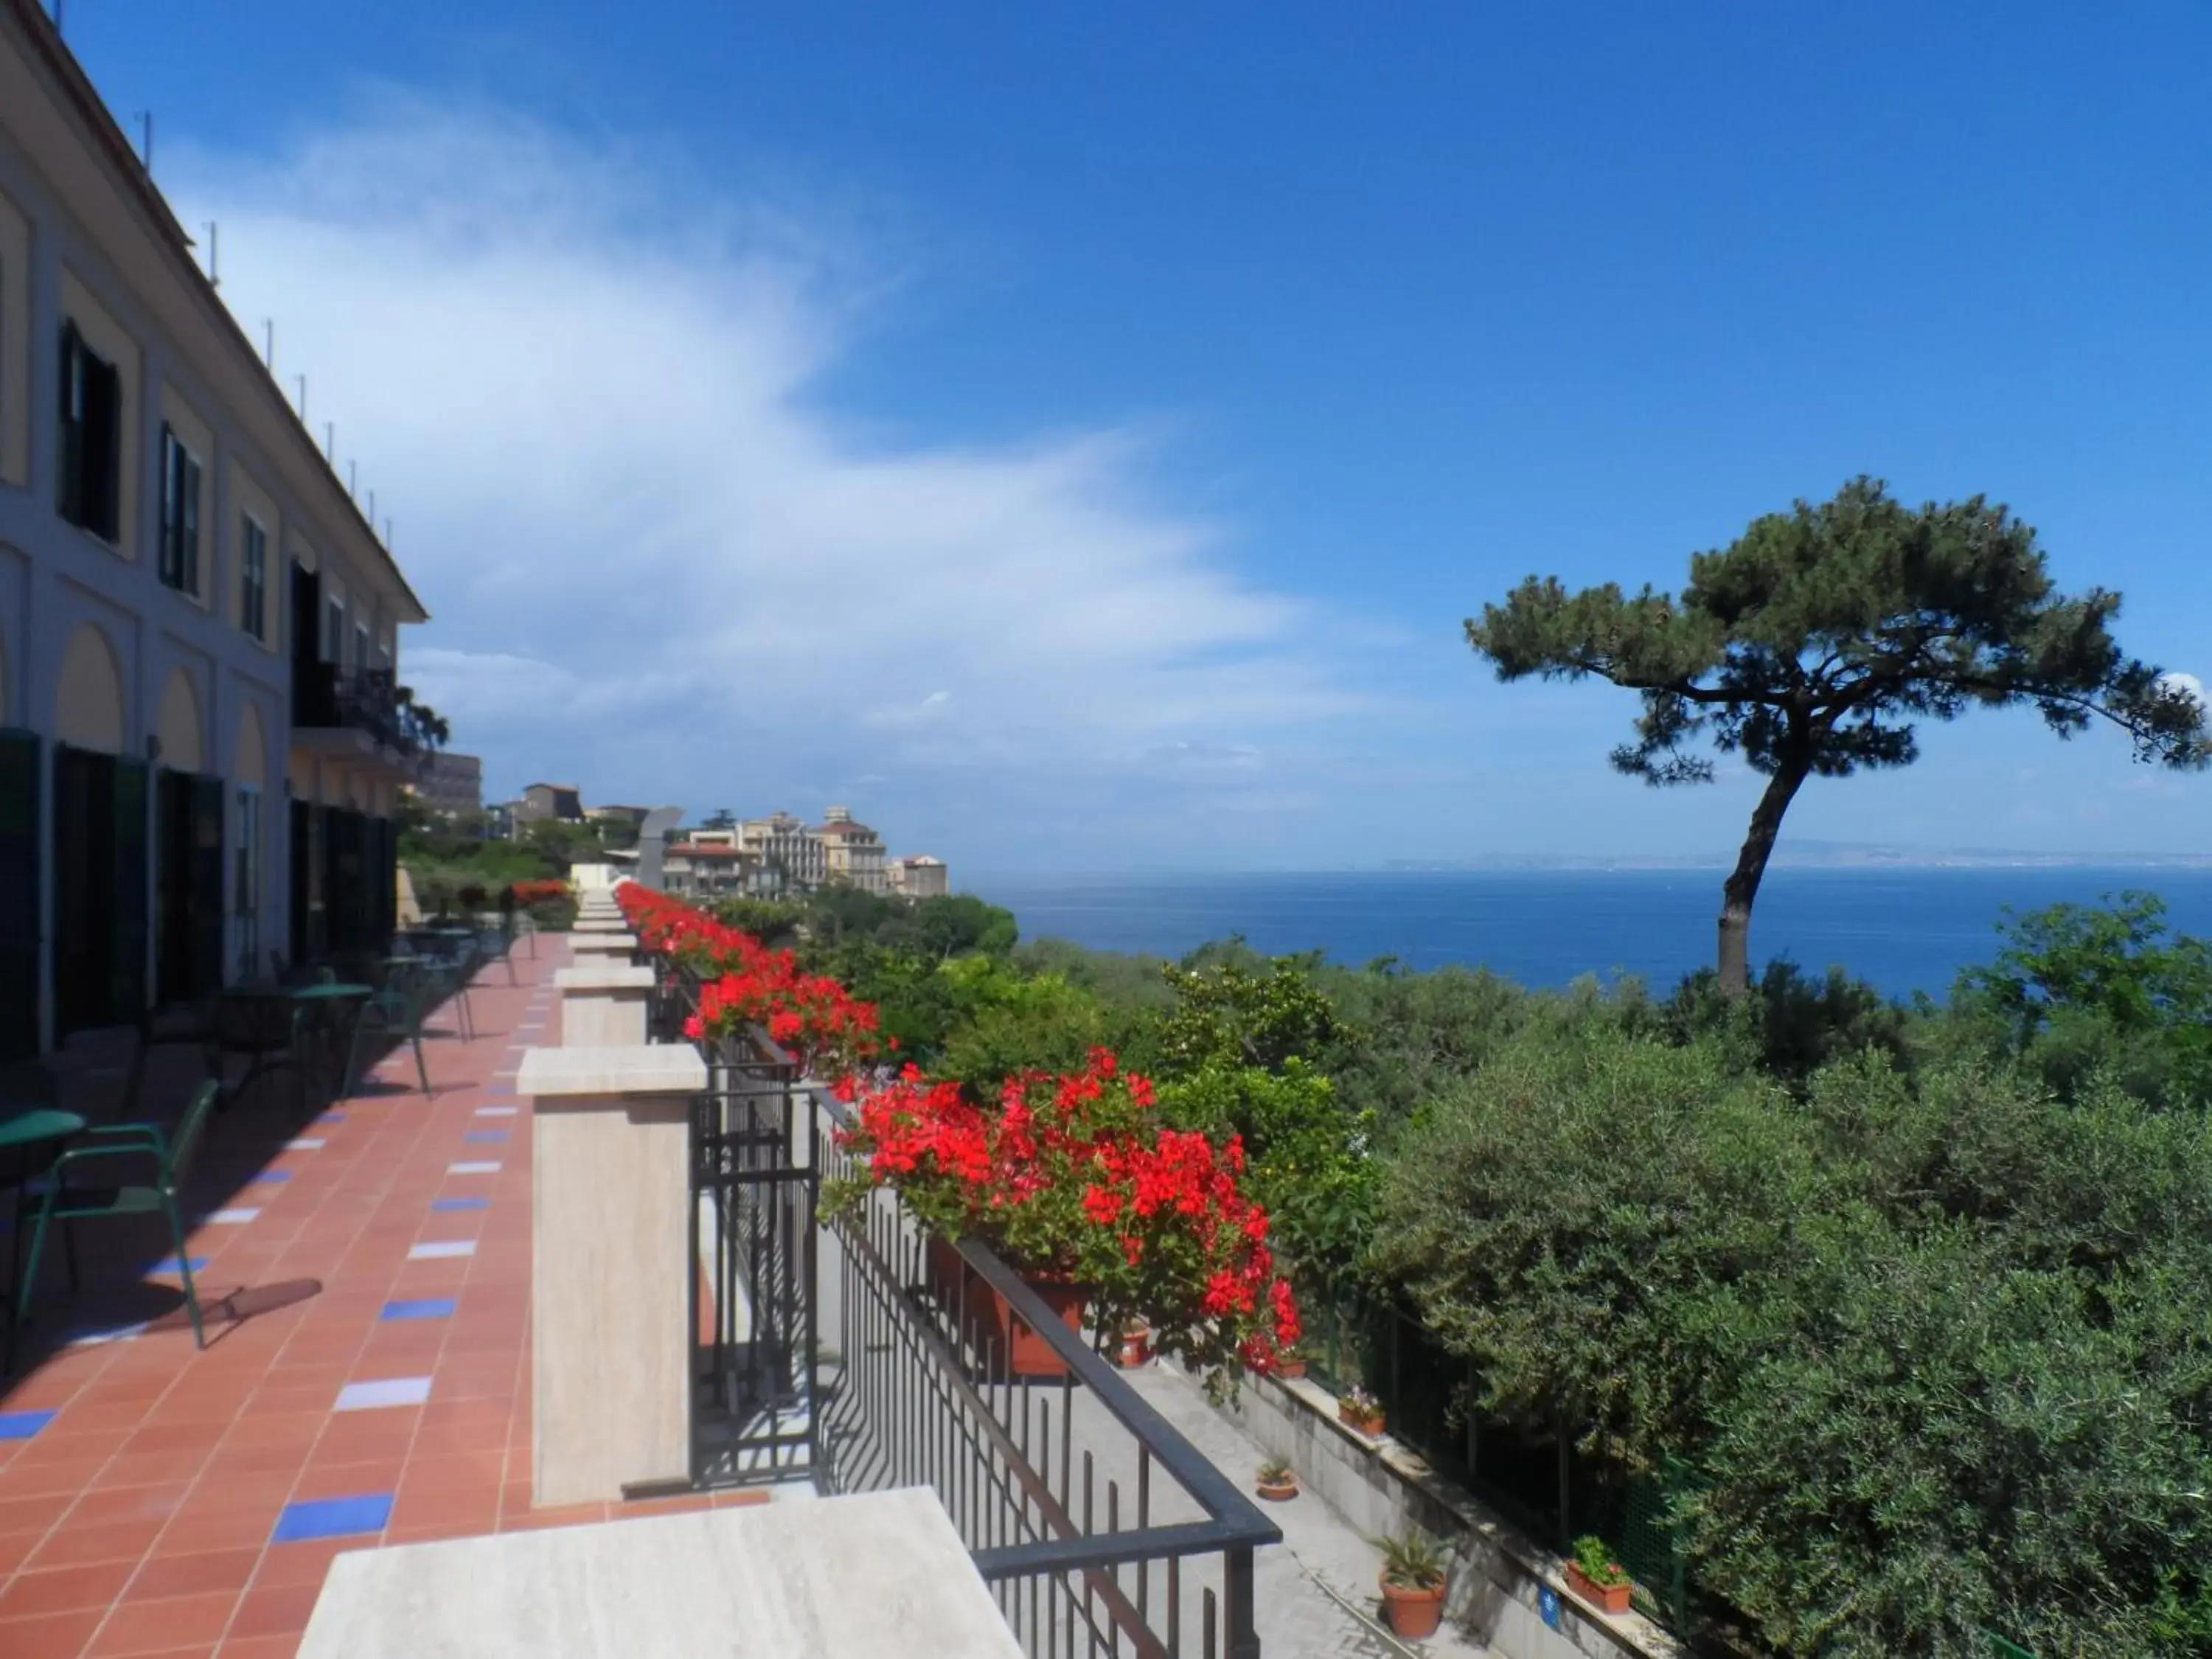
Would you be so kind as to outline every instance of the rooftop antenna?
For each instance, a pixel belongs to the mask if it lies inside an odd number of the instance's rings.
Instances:
[[[273,377],[274,367],[274,328],[273,319],[264,319],[264,364]]]
[[[349,459],[348,485],[349,495],[358,498],[357,477],[357,460]]]
[[[392,543],[392,520],[388,517],[385,520],[384,543],[387,551],[391,549]]]
[[[209,271],[210,287],[220,288],[218,253],[218,228],[215,221],[207,222],[208,239]]]
[[[298,412],[302,423],[306,422],[307,410],[307,379],[303,374],[296,377],[299,392]]]
[[[372,489],[368,494],[368,508],[367,516],[373,525],[375,516],[375,494]]]
[[[326,459],[334,468],[335,461],[335,447],[334,422],[326,422]]]
[[[143,129],[143,165],[146,172],[150,174],[153,169],[154,154],[154,113],[150,110],[141,112]]]

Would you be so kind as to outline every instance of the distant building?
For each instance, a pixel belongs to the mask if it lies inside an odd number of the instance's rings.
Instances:
[[[589,820],[624,820],[635,826],[641,826],[653,809],[643,806],[611,804],[586,810],[584,815]]]
[[[485,809],[489,822],[489,834],[492,839],[512,840],[517,834],[521,802],[514,800],[492,803]]]
[[[684,896],[708,897],[749,893],[756,890],[760,866],[759,854],[738,844],[738,831],[700,831],[669,842],[664,854],[662,868],[665,890]]]
[[[916,900],[949,896],[949,877],[946,864],[933,856],[925,854],[889,860],[885,866],[886,887],[891,895]]]
[[[578,787],[571,785],[537,782],[526,786],[520,799],[515,805],[515,816],[519,825],[550,819],[566,822],[582,822],[585,815]]]
[[[448,817],[483,812],[482,759],[474,756],[441,750],[433,751],[423,763],[411,789],[416,800],[426,810]]]
[[[826,809],[824,823],[811,833],[823,845],[827,880],[843,883],[869,892],[881,894],[887,890],[884,866],[884,848],[877,831],[854,820],[848,808],[834,805]]]
[[[737,845],[754,854],[757,860],[754,890],[769,893],[811,890],[823,884],[829,874],[826,844],[798,817],[787,812],[777,812],[766,818],[744,821],[732,830],[697,831],[693,839],[709,834],[734,833]]]

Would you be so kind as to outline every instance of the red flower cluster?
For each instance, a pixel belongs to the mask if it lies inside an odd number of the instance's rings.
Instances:
[[[717,1039],[742,1028],[763,1026],[774,1042],[817,1071],[843,1071],[873,1057],[878,1051],[878,1013],[874,1006],[854,1000],[837,980],[805,973],[792,951],[770,950],[752,937],[676,898],[627,882],[617,890],[617,901],[645,950],[671,957],[702,977],[697,1008],[685,1024],[685,1035],[695,1041]]]
[[[842,1146],[865,1158],[868,1185],[894,1187],[921,1218],[948,1237],[981,1236],[1019,1266],[1075,1280],[1090,1291],[1101,1329],[1135,1316],[1151,1324],[1155,1345],[1217,1371],[1232,1364],[1266,1373],[1301,1334],[1295,1299],[1267,1245],[1268,1217],[1243,1194],[1243,1149],[1236,1136],[1218,1146],[1206,1133],[1174,1129],[1159,1121],[1149,1079],[1121,1071],[1111,1051],[1097,1049],[1082,1072],[1057,1078],[1036,1073],[1009,1081],[994,1109],[973,1103],[955,1083],[933,1082],[912,1066],[890,1084],[872,1089],[848,1078],[835,1091],[857,1110],[858,1124],[838,1137]]]
[[[569,896],[568,883],[556,878],[531,878],[514,881],[510,890],[518,903],[526,906],[562,900]]]

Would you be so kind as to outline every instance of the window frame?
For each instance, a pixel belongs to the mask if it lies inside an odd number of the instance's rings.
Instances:
[[[201,499],[205,480],[205,466],[170,421],[163,420],[161,434],[161,520],[156,562],[159,579],[165,586],[198,599],[201,593]]]
[[[114,547],[121,545],[123,386],[120,366],[98,354],[73,317],[63,320],[57,492],[57,510],[64,520]]]
[[[268,568],[269,531],[250,508],[240,509],[239,593],[240,624],[243,631],[258,643],[268,644]]]

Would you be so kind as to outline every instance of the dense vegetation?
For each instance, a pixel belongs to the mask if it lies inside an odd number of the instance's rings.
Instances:
[[[1534,1437],[1559,1434],[1626,1480],[1676,1470],[1673,1514],[1696,1580],[1777,1654],[1985,1656],[1994,1630],[2044,1656],[2179,1656],[2212,1652],[2212,946],[2166,934],[2158,902],[2143,896],[2011,919],[1990,965],[1965,975],[1948,1002],[1898,1006],[1838,972],[1817,980],[1778,963],[1738,1000],[1700,974],[1662,998],[1633,983],[1535,994],[1482,971],[1357,971],[1218,944],[1173,964],[1018,942],[1012,916],[968,897],[905,906],[842,891],[795,907],[732,906],[732,921],[786,939],[874,1002],[907,1054],[983,1089],[1026,1066],[1071,1066],[1102,1042],[1158,1078],[1162,1101],[1192,1126],[1241,1128],[1292,1269],[1408,1310],[1474,1380],[1455,1408]]]
[[[489,819],[483,814],[447,816],[428,812],[410,799],[399,807],[398,862],[408,871],[418,902],[427,914],[480,910],[495,904],[499,893],[518,883],[565,881],[572,864],[598,860],[611,848],[635,844],[635,827],[623,820],[596,820],[580,824],[546,819],[529,825],[514,840],[489,837]],[[566,927],[573,918],[573,905],[566,899],[548,899],[529,906],[543,927]]]

